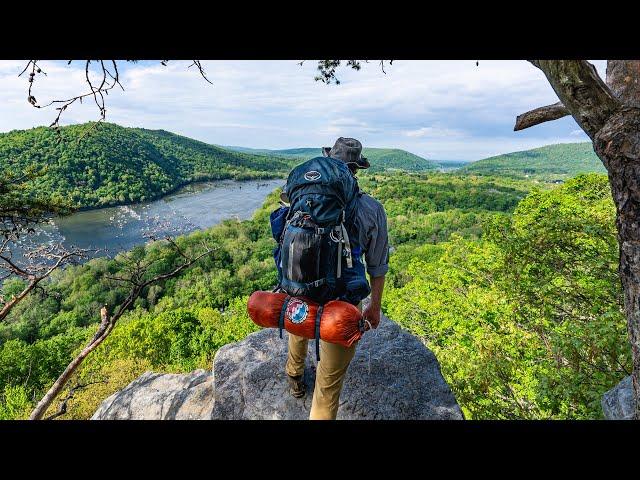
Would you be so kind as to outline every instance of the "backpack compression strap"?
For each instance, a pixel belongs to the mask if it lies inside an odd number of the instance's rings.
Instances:
[[[317,361],[320,361],[319,340],[320,340],[320,322],[324,307],[324,304],[321,304],[318,309],[315,320],[315,343],[316,355]]]
[[[342,263],[343,251],[346,250],[346,255],[345,255],[348,269],[353,267],[351,247],[350,240],[346,229],[342,221],[336,228],[338,232],[339,239],[338,243],[337,268],[336,278],[341,278]]]
[[[350,241],[347,231],[344,225],[344,223],[341,223],[342,235],[343,238],[345,243],[345,248],[347,252],[346,259],[348,268],[352,268],[353,267]]]
[[[283,304],[280,315],[279,320],[279,335],[282,340],[282,331],[284,327],[285,313],[288,305],[291,298],[291,296],[287,295]]]

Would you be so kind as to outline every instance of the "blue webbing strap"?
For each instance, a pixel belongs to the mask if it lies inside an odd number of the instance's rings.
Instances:
[[[282,331],[284,327],[284,322],[285,312],[288,305],[289,301],[291,298],[291,296],[287,295],[283,304],[280,315],[279,320],[279,335],[281,339],[283,338],[282,333]]]
[[[317,361],[320,361],[319,340],[320,340],[320,324],[322,313],[323,313],[324,305],[320,305],[317,312],[315,320],[315,338],[316,346],[315,344]]]

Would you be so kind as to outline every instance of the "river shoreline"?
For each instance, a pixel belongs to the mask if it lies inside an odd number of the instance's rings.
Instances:
[[[202,179],[191,181],[181,183],[170,190],[161,194],[148,198],[143,201],[129,202],[118,202],[106,204],[98,206],[86,206],[74,208],[69,214],[60,216],[65,217],[74,213],[91,211],[109,208],[130,206],[132,207],[160,200],[171,195],[179,193],[180,190],[190,186],[214,182],[231,181],[241,183],[246,183],[254,181],[283,179],[283,183],[287,178],[287,174],[277,175],[262,176],[255,178],[238,179],[231,176],[223,178],[216,178]],[[58,216],[53,218],[59,218]]]
[[[285,179],[277,178],[241,181],[230,179],[194,182],[156,200],[73,212],[69,215],[52,217],[49,222],[39,225],[28,240],[30,248],[61,243],[68,248],[79,248],[95,251],[80,263],[96,257],[111,257],[118,253],[147,243],[150,236],[158,237],[186,235],[198,230],[205,230],[230,219],[247,220],[263,205],[266,197],[284,183]],[[23,257],[19,248],[12,252],[18,258]]]

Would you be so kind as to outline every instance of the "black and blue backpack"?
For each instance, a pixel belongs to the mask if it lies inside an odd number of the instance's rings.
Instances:
[[[274,258],[278,271],[278,285],[275,290],[283,291],[292,296],[305,296],[321,304],[336,298],[356,305],[371,292],[366,278],[361,246],[358,242],[358,234],[355,223],[357,204],[360,193],[357,180],[344,162],[330,157],[316,157],[297,166],[290,173],[284,190],[290,206],[283,206],[271,213],[270,219],[273,237],[279,243],[274,250]]]

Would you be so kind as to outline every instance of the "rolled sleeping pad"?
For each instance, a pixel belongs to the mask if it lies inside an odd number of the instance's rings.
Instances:
[[[286,294],[263,291],[256,291],[250,296],[247,306],[247,310],[250,317],[257,325],[268,328],[278,328],[281,314],[288,296],[288,301],[284,311],[284,329],[290,333],[308,339],[315,339],[315,333],[316,315],[320,307],[318,303],[304,297],[290,297]],[[344,301],[333,300],[324,304],[320,320],[320,338],[325,341],[349,347],[361,338],[363,333],[361,329],[362,321],[362,315],[357,307]]]

